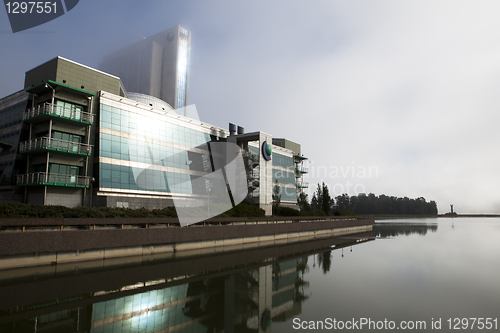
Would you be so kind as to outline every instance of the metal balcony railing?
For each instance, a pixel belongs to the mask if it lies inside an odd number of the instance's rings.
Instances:
[[[298,174],[304,174],[309,172],[307,167],[299,166],[295,168],[295,172]]]
[[[35,150],[44,149],[54,150],[58,151],[78,154],[83,155],[90,155],[92,150],[92,145],[58,139],[50,138],[46,137],[38,138],[20,143],[19,148],[19,152],[23,153]]]
[[[50,185],[57,186],[80,187],[89,187],[89,181],[90,177],[72,175],[47,173],[43,172],[37,172],[39,173],[34,173],[19,175],[17,177],[17,186],[38,185]]]
[[[298,188],[307,188],[309,187],[309,183],[301,181],[300,181],[296,183]]]
[[[40,115],[46,114],[75,121],[87,123],[92,124],[94,120],[94,114],[89,113],[78,109],[66,108],[49,103],[45,103],[29,109],[23,112],[23,120],[31,119]]]

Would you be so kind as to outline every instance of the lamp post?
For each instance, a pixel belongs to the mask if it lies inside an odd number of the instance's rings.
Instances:
[[[93,177],[92,177],[89,179],[90,183],[90,218],[92,218],[92,206],[93,190],[93,183],[95,182],[95,178]]]
[[[51,107],[51,114],[53,114],[54,109],[55,97],[55,93],[56,89],[47,83],[45,83],[45,88],[50,88],[52,90]]]

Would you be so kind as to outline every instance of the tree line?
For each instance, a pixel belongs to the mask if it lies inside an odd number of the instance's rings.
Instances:
[[[362,193],[355,196],[350,196],[346,193],[333,198],[330,196],[330,192],[327,185],[323,182],[322,184],[318,184],[315,193],[314,191],[310,204],[306,194],[302,192],[299,194],[298,203],[301,211],[321,211],[328,215],[332,214],[341,215],[351,212],[358,214],[383,214],[406,215],[437,215],[438,211],[436,202],[432,200],[428,202],[422,197],[411,199],[407,197],[402,197],[388,196],[383,194],[378,196],[372,193],[368,194]]]
[[[350,197],[346,194],[335,197],[337,208],[343,210],[351,210],[358,214],[393,214],[397,215],[401,214],[420,215],[437,215],[438,211],[436,202],[432,200],[428,203],[424,197],[420,197],[413,199],[406,197],[402,197],[388,196],[383,194],[378,196],[372,193],[368,194],[363,193]]]

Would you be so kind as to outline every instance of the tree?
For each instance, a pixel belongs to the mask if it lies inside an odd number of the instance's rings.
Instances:
[[[313,195],[311,202],[311,209],[314,210],[320,210],[324,211],[326,215],[330,214],[332,199],[330,196],[328,187],[323,181],[321,185],[318,183],[316,191]]]
[[[327,215],[331,214],[330,213],[331,206],[330,205],[331,199],[327,185],[323,182],[321,187],[322,189],[321,208],[325,213]]]
[[[438,213],[437,205],[435,201],[431,200],[428,205],[427,210],[427,214],[432,214],[437,215]]]
[[[347,194],[343,194],[336,197],[336,203],[339,210],[349,210],[350,208],[350,199],[348,195]]]
[[[317,201],[317,210],[322,210],[323,194],[323,189],[321,185],[321,184],[318,183],[317,188],[315,193],[315,197]]]
[[[310,206],[308,200],[308,195],[301,191],[299,194],[298,200],[298,204],[301,211],[305,211],[310,210]]]
[[[318,201],[316,195],[316,193],[313,193],[313,196],[311,200],[311,205],[310,205],[312,210],[317,210],[319,209],[318,205]]]
[[[273,192],[272,196],[273,202],[273,210],[277,213],[278,210],[280,205],[281,199],[281,189],[279,185],[277,178],[275,181],[275,184],[273,188]]]
[[[332,258],[331,251],[325,251],[325,252],[318,254],[318,263],[319,267],[321,267],[324,274],[326,274],[330,271],[331,267],[331,260]]]
[[[438,214],[436,201],[427,202],[424,197],[420,197],[413,199],[406,197],[387,196],[383,194],[376,196],[373,193],[367,194],[362,193],[357,196],[352,196],[349,203],[350,209],[359,214],[408,214],[421,215],[425,214],[434,215]],[[336,197],[339,208],[345,203],[345,195]]]
[[[353,211],[356,211],[358,208],[358,197],[356,196],[351,196],[349,200],[349,209]]]

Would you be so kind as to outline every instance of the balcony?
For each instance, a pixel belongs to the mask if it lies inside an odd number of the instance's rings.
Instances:
[[[300,188],[308,188],[309,186],[310,185],[306,182],[300,181],[296,183],[297,187]]]
[[[304,160],[306,160],[309,158],[302,156],[304,155],[294,155],[294,160],[296,163],[300,162]]]
[[[49,103],[45,103],[32,108],[31,108],[23,112],[23,121],[30,121],[34,118],[45,115],[50,116],[57,117],[62,119],[74,121],[88,124],[92,124],[94,120],[94,114],[89,113],[78,109],[74,109],[66,108]]]
[[[295,168],[295,172],[298,177],[300,177],[301,174],[307,174],[308,172],[308,168],[306,167],[300,166],[298,166]]]
[[[64,186],[67,187],[82,187],[89,188],[89,181],[90,177],[78,176],[74,175],[46,173],[44,172],[35,173],[20,175],[17,176],[17,186],[42,185]]]
[[[20,143],[19,148],[19,153],[24,153],[39,150],[49,150],[61,152],[71,153],[81,155],[91,155],[92,145],[84,144],[76,142],[69,141],[45,137],[40,137],[42,138],[38,138]]]

